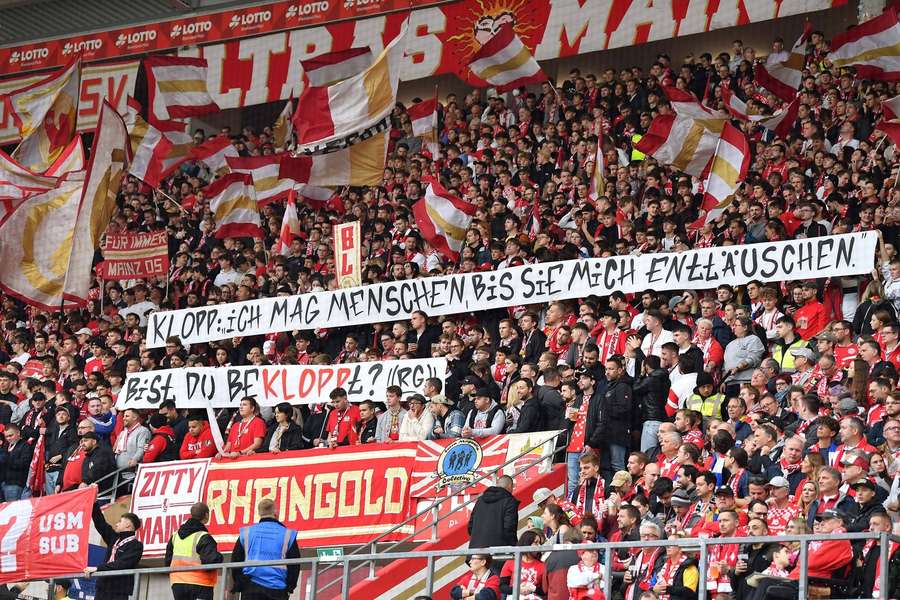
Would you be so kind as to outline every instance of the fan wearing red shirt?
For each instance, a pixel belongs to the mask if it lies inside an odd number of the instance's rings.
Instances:
[[[325,431],[328,447],[333,449],[339,446],[354,445],[358,442],[357,424],[360,420],[360,415],[358,407],[350,404],[345,388],[337,387],[329,395],[332,402],[332,407],[326,419]]]
[[[217,453],[209,423],[205,420],[197,416],[191,416],[188,421],[188,430],[182,443],[179,455],[182,460],[213,457]]]
[[[817,292],[817,287],[815,282],[805,282],[802,287],[805,298],[805,303],[795,312],[794,317],[796,324],[796,332],[803,340],[809,340],[823,330],[827,323],[826,311],[823,304],[817,300],[816,296]]]
[[[251,397],[246,397],[240,401],[239,410],[240,420],[232,423],[226,444],[221,455],[227,458],[233,458],[253,454],[261,446],[266,433],[265,422],[257,416],[258,405],[255,399]]]

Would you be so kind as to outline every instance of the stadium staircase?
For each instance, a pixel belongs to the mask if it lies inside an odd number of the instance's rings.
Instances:
[[[414,531],[396,541],[362,546],[353,551],[360,554],[375,554],[384,552],[413,551],[456,550],[468,548],[469,535],[467,529],[470,514],[478,495],[463,494],[453,497],[436,508],[432,508],[432,503],[423,501],[419,503],[417,516],[411,518],[400,531],[410,531],[410,526],[415,524]],[[428,567],[426,558],[411,558],[374,565],[370,562],[352,562],[349,577],[350,599],[395,600],[411,600],[420,595],[427,595]],[[563,494],[566,474],[564,464],[554,464],[548,471],[545,458],[543,466],[534,460],[525,464],[515,461],[514,496],[520,501],[519,514],[519,533],[528,528],[529,518],[537,513],[538,507],[532,498],[535,491],[545,486],[557,494]],[[341,598],[343,570],[336,564],[332,567],[322,567],[315,580],[316,593],[312,593],[312,583],[306,571],[299,587],[307,592],[302,597],[319,600]],[[432,598],[446,598],[456,581],[467,569],[464,558],[457,556],[437,559],[433,567]],[[434,527],[434,513],[438,513],[438,528]]]

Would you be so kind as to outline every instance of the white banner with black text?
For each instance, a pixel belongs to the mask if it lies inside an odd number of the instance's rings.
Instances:
[[[119,409],[154,409],[167,400],[174,400],[178,408],[237,407],[241,399],[248,396],[254,397],[262,406],[273,406],[285,401],[294,405],[329,402],[329,393],[339,386],[345,389],[351,402],[360,402],[367,399],[383,401],[388,386],[399,386],[403,395],[422,392],[426,379],[434,377],[444,381],[447,373],[447,361],[443,358],[432,358],[325,365],[277,365],[185,368],[129,373],[115,405]]]
[[[878,235],[874,230],[825,237],[756,244],[714,247],[675,253],[659,253],[531,264],[489,272],[460,274],[381,283],[366,286],[153,313],[150,317],[147,338],[147,348],[163,347],[167,338],[174,335],[189,344],[276,332],[360,325],[408,319],[414,311],[422,311],[431,317],[593,296],[607,296],[614,291],[633,293],[649,289],[660,291],[714,288],[721,284],[741,285],[751,281],[778,282],[863,274],[872,271]]]

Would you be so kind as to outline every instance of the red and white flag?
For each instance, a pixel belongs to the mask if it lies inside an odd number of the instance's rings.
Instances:
[[[389,140],[389,132],[382,132],[346,148],[326,154],[314,155],[285,156],[281,159],[280,178],[292,181],[296,184],[305,183],[317,186],[369,186],[380,185],[383,180],[386,154]]]
[[[760,118],[754,122],[771,131],[777,136],[781,138],[787,137],[797,119],[800,105],[800,96],[798,93],[790,103],[785,105],[777,111],[772,116]]]
[[[307,150],[316,151],[339,148],[354,144],[364,132],[387,128],[387,120],[395,106],[401,66],[405,55],[407,26],[403,25],[397,37],[389,43],[370,66],[357,75],[329,86],[309,86],[304,89],[294,116],[294,125],[299,144]]]
[[[606,194],[606,184],[605,173],[606,169],[605,162],[605,157],[603,151],[603,138],[601,133],[598,137],[594,163],[589,184],[589,197],[593,202]]]
[[[341,202],[337,193],[331,189],[314,185],[304,184],[297,184],[296,191],[302,204],[316,210],[334,209]]]
[[[237,173],[245,173],[251,175],[256,193],[257,205],[261,207],[273,202],[281,201],[288,197],[292,190],[294,183],[291,179],[281,179],[279,172],[282,158],[288,155],[281,153],[266,156],[252,157],[227,157],[226,162],[231,171]]]
[[[759,115],[752,115],[747,103],[740,99],[731,89],[727,83],[721,86],[721,91],[723,103],[728,113],[735,118],[747,122]]]
[[[751,153],[749,143],[745,135],[731,124],[725,124],[715,154],[710,164],[703,202],[703,208],[706,212],[705,224],[711,223],[723,213],[731,202],[734,194],[741,182],[745,179],[749,165]]]
[[[44,175],[37,175],[26,168],[4,152],[0,151],[0,185],[13,186],[25,191],[46,191],[54,188],[57,184],[57,178],[52,176]]]
[[[151,55],[142,60],[147,80],[151,122],[198,116],[221,110],[210,95],[207,88],[207,60],[202,58]]]
[[[465,235],[474,217],[476,206],[454,196],[435,179],[425,176],[422,182],[427,184],[424,197],[413,205],[413,211],[416,223],[424,238],[447,259],[458,260],[460,251],[465,241]]]
[[[295,238],[300,235],[301,228],[296,208],[294,196],[294,191],[290,189],[290,194],[287,200],[281,226],[279,240],[274,253],[284,256],[289,254],[292,243]]]
[[[249,174],[239,173],[230,173],[209,184],[203,191],[208,200],[216,224],[215,237],[219,239],[230,237],[250,237],[259,238],[263,237],[252,178]]]
[[[896,96],[881,103],[883,116],[876,125],[876,129],[881,130],[890,137],[894,144],[900,146],[900,96]]]
[[[133,118],[133,124],[129,130],[129,135],[133,157],[128,172],[153,188],[157,188],[161,181],[164,169],[164,160],[172,152],[173,144],[160,130],[146,122],[141,116],[136,114]]]
[[[699,178],[714,154],[719,135],[726,121],[722,119],[697,119],[690,116],[678,114],[664,114],[654,118],[647,132],[633,147],[638,151],[651,156],[661,163]]]
[[[176,121],[170,121],[166,122],[160,122],[156,124],[163,135],[171,144],[171,148],[163,160],[162,169],[162,178],[164,179],[176,171],[181,164],[191,159],[191,152],[194,147],[193,143],[193,139],[187,131],[187,124]]]
[[[214,175],[221,176],[229,172],[227,158],[239,158],[239,153],[232,143],[230,138],[224,135],[220,135],[207,140],[204,144],[194,147],[191,153],[193,159],[203,162],[210,170]]]
[[[431,153],[433,158],[437,158],[438,152],[437,130],[438,122],[438,105],[437,96],[411,105],[407,110],[407,114],[411,122],[413,136],[414,135],[422,138],[425,145]]]
[[[834,37],[831,44],[831,51],[827,57],[836,70],[846,66],[853,66],[858,78],[891,81],[900,81],[900,22],[898,18],[896,6],[892,5],[879,16]]]
[[[506,24],[472,56],[469,68],[477,77],[496,89],[501,93],[526,85],[540,83],[548,80],[529,50],[516,34],[511,24]]]
[[[273,145],[275,146],[276,152],[281,151],[292,142],[293,134],[293,106],[294,100],[292,96],[288,101],[273,126]]]
[[[16,90],[7,97],[10,113],[23,139],[13,153],[16,160],[25,167],[35,172],[43,172],[55,162],[68,146],[75,135],[78,109],[81,87],[81,62],[76,60],[63,69],[22,89]]]
[[[805,63],[805,51],[807,42],[812,32],[812,26],[811,22],[806,22],[803,33],[792,48],[786,61],[782,55],[774,54],[769,55],[765,64],[756,65],[754,76],[756,83],[768,90],[783,100],[790,101],[795,97],[802,81],[803,70]]]
[[[366,48],[355,48],[327,53],[305,60],[301,61],[307,81],[309,86],[322,87],[331,85],[357,75],[371,66],[373,62],[374,56],[370,49]]]

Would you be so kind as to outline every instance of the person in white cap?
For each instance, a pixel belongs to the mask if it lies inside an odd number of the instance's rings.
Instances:
[[[779,475],[771,478],[768,484],[770,496],[767,502],[769,506],[767,522],[769,529],[769,535],[780,535],[784,533],[789,522],[800,514],[800,510],[796,503],[792,501],[790,491],[790,484],[787,478]]]

